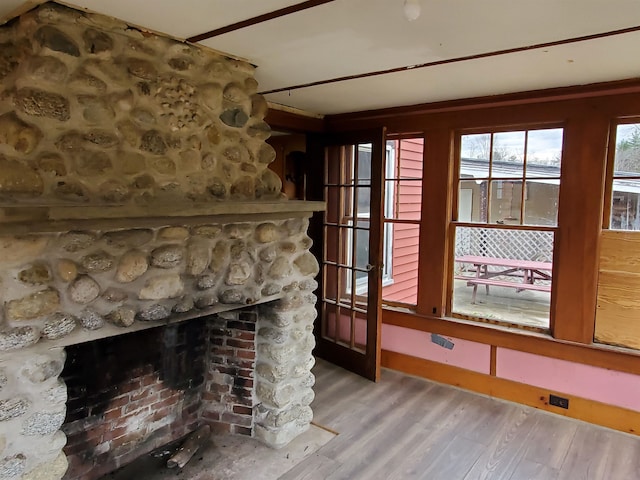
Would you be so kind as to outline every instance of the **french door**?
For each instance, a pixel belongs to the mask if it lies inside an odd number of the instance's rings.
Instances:
[[[374,381],[378,380],[380,369],[381,292],[382,252],[382,212],[383,178],[385,154],[384,130],[377,130],[325,139],[324,197],[326,205],[322,226],[323,247],[322,258],[322,291],[320,319],[317,330],[317,355]]]

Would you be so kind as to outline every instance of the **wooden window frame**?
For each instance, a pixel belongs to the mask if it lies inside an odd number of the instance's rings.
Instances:
[[[430,140],[425,143],[424,159],[423,212],[430,211],[421,219],[420,292],[415,313],[385,307],[383,323],[452,336],[458,338],[636,374],[640,374],[640,352],[600,345],[593,342],[596,305],[599,245],[603,222],[607,160],[611,123],[626,118],[637,117],[640,111],[640,79],[504,95],[330,116],[324,118],[326,130],[337,132],[385,126],[390,134],[423,135]],[[502,327],[468,322],[448,317],[446,313],[446,293],[449,287],[443,279],[449,278],[450,222],[453,207],[454,163],[454,133],[461,130],[490,128],[498,124],[510,128],[535,124],[560,125],[564,127],[563,159],[558,218],[558,234],[554,251],[554,294],[552,298],[551,332],[547,334],[508,330]]]

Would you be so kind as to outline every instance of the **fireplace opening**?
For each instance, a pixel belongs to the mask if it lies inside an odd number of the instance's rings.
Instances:
[[[255,355],[255,311],[238,311],[198,318],[185,322],[98,340],[68,347],[66,364],[61,375],[67,386],[68,395],[66,420],[62,428],[68,440],[64,451],[70,464],[65,479],[92,480],[112,471],[153,450],[182,438],[204,424],[209,424],[214,432],[251,435],[253,419],[253,371]]]

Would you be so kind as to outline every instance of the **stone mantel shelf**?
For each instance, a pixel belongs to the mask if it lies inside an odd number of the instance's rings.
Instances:
[[[64,348],[68,346],[80,344],[111,337],[164,326],[171,325],[194,319],[253,306],[256,306],[274,301],[284,297],[284,292],[276,295],[265,297],[254,303],[250,304],[216,304],[210,307],[202,309],[196,309],[189,312],[178,314],[172,313],[170,317],[161,321],[144,321],[136,320],[130,327],[122,327],[111,324],[107,322],[100,329],[94,330],[89,330],[79,327],[69,334],[61,338],[54,340],[42,339],[37,343],[29,347],[19,350],[4,352],[0,355],[0,363],[2,360],[3,355],[11,355],[15,352],[27,352],[43,348],[48,349]]]
[[[175,202],[168,204],[140,205],[0,205],[0,233],[17,235],[30,233],[59,232],[81,229],[91,229],[95,230],[187,224],[210,223],[226,223],[309,216],[314,212],[325,210],[325,203],[321,201],[306,201],[290,200],[288,201],[263,201],[259,202],[239,201],[200,203]]]

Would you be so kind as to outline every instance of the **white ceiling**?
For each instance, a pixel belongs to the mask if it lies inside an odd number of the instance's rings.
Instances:
[[[247,59],[258,66],[256,77],[263,92],[307,83],[551,42],[640,25],[640,0],[420,0],[423,14],[413,23],[403,17],[403,0],[337,0],[206,40],[201,44]],[[637,60],[640,31],[587,41],[447,64],[269,94],[266,100],[314,113],[331,114],[478,96],[640,77],[640,64]],[[73,0],[76,5],[180,38],[185,38],[302,2],[295,0]],[[20,6],[22,0],[0,0],[0,17]]]

